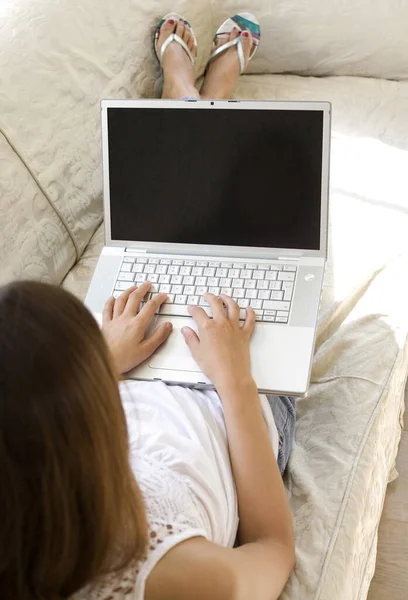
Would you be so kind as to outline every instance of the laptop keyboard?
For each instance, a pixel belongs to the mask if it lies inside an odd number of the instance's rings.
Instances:
[[[297,266],[268,263],[263,264],[231,261],[188,260],[183,259],[148,257],[124,257],[113,292],[115,299],[124,291],[133,285],[139,285],[148,279],[153,284],[146,300],[159,293],[165,293],[169,296],[160,309],[160,314],[166,315],[189,316],[187,309],[189,305],[200,305],[207,313],[211,313],[203,296],[207,291],[216,295],[225,294],[232,297],[240,307],[240,319],[244,320],[246,316],[245,308],[250,305],[254,310],[257,321],[284,324],[288,323],[297,270]]]

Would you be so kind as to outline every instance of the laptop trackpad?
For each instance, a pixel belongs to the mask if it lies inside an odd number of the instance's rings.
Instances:
[[[195,323],[192,319],[164,318],[159,317],[155,324],[155,328],[163,322],[170,320],[173,325],[173,330],[168,339],[152,356],[149,361],[149,365],[151,368],[183,371],[202,372],[193,358],[181,332],[182,327],[188,326],[196,331]]]

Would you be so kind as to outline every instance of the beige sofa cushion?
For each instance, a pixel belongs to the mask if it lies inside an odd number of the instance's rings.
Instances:
[[[75,262],[75,249],[69,233],[44,194],[4,136],[0,132],[0,218],[1,222],[0,239],[0,285],[15,279],[27,278],[36,279],[59,284],[67,269]]]

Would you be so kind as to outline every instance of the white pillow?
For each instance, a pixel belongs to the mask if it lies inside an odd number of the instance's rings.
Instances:
[[[304,75],[351,75],[392,79],[408,79],[408,0],[250,0],[219,0],[212,3],[213,31],[229,16],[241,11],[249,11],[256,15],[261,25],[262,36],[261,45],[247,72],[251,73],[294,73]]]

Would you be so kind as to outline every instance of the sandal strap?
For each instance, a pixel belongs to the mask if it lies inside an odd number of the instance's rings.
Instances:
[[[230,48],[236,46],[239,61],[240,65],[240,73],[244,72],[245,66],[245,57],[243,49],[243,44],[240,36],[224,44],[215,50],[212,54],[208,62],[208,64],[218,56]]]
[[[161,47],[160,54],[160,63],[162,62],[164,53],[170,44],[174,41],[180,44],[183,48],[187,54],[192,64],[194,65],[195,61],[188,47],[182,38],[180,38],[177,34],[173,33],[164,41],[164,42]]]

